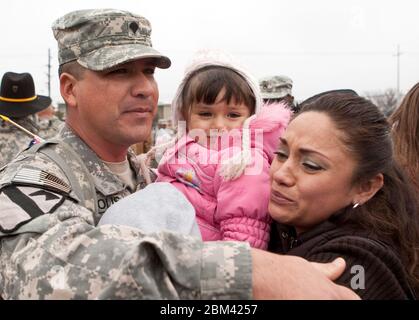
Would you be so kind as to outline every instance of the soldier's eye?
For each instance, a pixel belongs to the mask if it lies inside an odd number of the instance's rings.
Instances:
[[[126,68],[117,68],[112,70],[111,70],[107,73],[108,75],[113,74],[124,74],[128,73],[128,69]]]
[[[146,74],[149,75],[153,75],[155,72],[155,68],[153,67],[151,67],[144,70],[145,75]]]

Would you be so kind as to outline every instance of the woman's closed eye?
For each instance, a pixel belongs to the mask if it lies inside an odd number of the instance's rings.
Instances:
[[[324,169],[323,167],[317,164],[312,161],[308,160],[305,160],[301,162],[301,163],[305,170],[309,172],[316,172]],[[278,161],[282,161],[283,162],[287,160],[289,156],[288,153],[282,150],[279,150],[273,153],[276,154],[277,158]]]
[[[304,161],[302,164],[307,171],[314,172],[322,170],[324,170],[324,168],[311,161]]]
[[[286,152],[279,150],[273,153],[277,155],[277,159],[280,161],[282,160],[286,160],[288,158],[288,154]]]

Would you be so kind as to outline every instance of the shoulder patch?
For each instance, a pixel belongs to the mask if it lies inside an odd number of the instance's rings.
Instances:
[[[65,182],[61,179],[52,174],[47,172],[43,170],[27,168],[24,167],[20,169],[12,179],[12,183],[21,183],[45,187],[49,188],[69,194],[72,188]]]
[[[10,233],[17,229],[22,225],[44,214],[53,213],[65,200],[65,196],[45,190],[37,188],[21,186],[8,186],[0,190],[0,201],[2,205],[0,212],[0,231],[4,233]]]

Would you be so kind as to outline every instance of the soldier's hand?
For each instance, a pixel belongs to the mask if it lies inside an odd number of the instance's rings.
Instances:
[[[343,272],[345,265],[343,259],[338,259],[331,263],[325,264],[311,263],[306,260],[299,257],[274,254],[256,249],[252,249],[253,271],[253,299],[313,299],[317,300],[322,299],[360,299],[357,295],[348,288],[336,284],[330,279],[336,279]]]
[[[336,258],[335,260],[329,263],[322,263],[310,262],[311,265],[316,269],[322,273],[328,278],[333,281],[337,279],[344,272],[346,265],[345,260],[342,258]]]

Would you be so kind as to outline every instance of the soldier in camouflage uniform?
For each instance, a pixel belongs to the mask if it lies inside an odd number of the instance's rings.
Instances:
[[[284,102],[293,112],[297,112],[294,102],[294,98],[292,92],[293,83],[292,79],[284,75],[277,76],[268,76],[260,79],[259,83],[263,100],[267,104],[271,103]]]
[[[17,154],[20,151],[27,148],[29,146],[32,139],[29,135],[24,132],[8,122],[4,120],[0,119],[0,167],[2,167],[11,161]],[[31,115],[20,119],[13,119],[13,121],[17,123],[21,126],[30,131],[36,134],[38,134],[39,129],[35,116]]]
[[[32,76],[28,73],[22,73],[6,72],[3,76],[1,84],[0,103],[0,114],[9,118],[24,128],[35,134],[39,134],[39,123],[35,113],[48,107],[51,102],[49,97],[38,95],[35,92],[35,86]],[[16,156],[18,152],[28,147],[33,138],[6,120],[0,119],[0,168],[8,163]]]
[[[0,173],[0,294],[5,299],[242,299],[256,298],[356,297],[350,290],[336,285],[330,280],[343,270],[344,264],[335,267],[330,263],[320,272],[306,261],[295,257],[283,257],[258,250],[250,250],[248,243],[230,242],[203,242],[195,238],[168,232],[145,234],[139,229],[114,225],[95,226],[106,205],[131,193],[144,184],[137,161],[127,148],[135,142],[146,139],[151,131],[151,121],[157,107],[158,92],[153,75],[154,67],[167,68],[171,61],[151,47],[150,37],[151,27],[146,18],[123,11],[103,9],[72,12],[57,20],[52,27],[59,45],[60,79],[61,91],[67,106],[66,126],[55,141],[37,144],[21,154]],[[124,162],[124,158],[133,174],[132,182],[112,171],[111,162]]]
[[[54,108],[51,104],[49,107],[36,114],[38,121],[38,125],[39,129],[38,134],[41,138],[45,139],[49,139],[54,137],[57,135],[64,125],[63,121],[60,120],[55,114]]]

